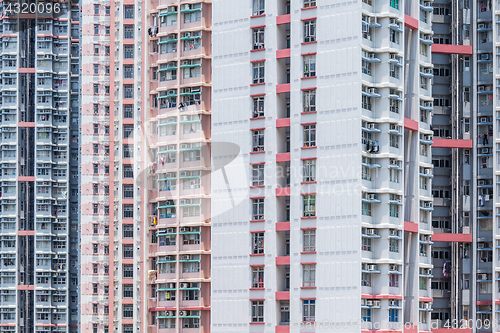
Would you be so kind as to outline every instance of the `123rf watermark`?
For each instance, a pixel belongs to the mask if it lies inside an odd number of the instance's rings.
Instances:
[[[296,329],[319,330],[347,330],[351,329],[355,330],[366,329],[375,329],[377,330],[382,329],[391,330],[416,329],[423,324],[411,323],[405,323],[384,321],[380,322],[366,322],[361,319],[356,321],[336,322],[327,320],[316,322],[299,322],[291,323],[291,327]],[[471,319],[470,320],[463,319],[459,320],[449,320],[445,321],[433,320],[429,322],[429,329],[449,328],[458,329],[495,329],[495,332],[500,327],[500,323],[493,322],[487,319],[483,320],[479,319],[475,321]]]

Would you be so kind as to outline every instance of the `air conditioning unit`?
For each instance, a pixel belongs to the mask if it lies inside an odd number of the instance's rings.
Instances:
[[[425,174],[429,175],[432,174],[432,169],[425,169]]]
[[[197,93],[201,91],[201,88],[199,87],[193,87],[192,89],[191,87],[191,92],[193,93]]]
[[[481,280],[487,280],[487,274],[478,274],[478,279]]]
[[[425,202],[424,205],[425,208],[432,208],[432,202]]]
[[[485,24],[483,23],[479,24],[478,25],[478,29],[484,29],[485,28]]]
[[[395,300],[391,300],[390,302],[390,306],[398,306],[398,302]]]
[[[191,88],[184,88],[183,92],[186,93],[191,93]]]
[[[374,264],[368,264],[368,271],[375,271],[377,268],[378,267]]]
[[[191,65],[191,60],[184,60],[183,63],[183,65]]]
[[[176,91],[174,90],[168,90],[168,95],[172,95],[176,94]]]
[[[375,53],[370,53],[369,52],[368,57],[372,59],[375,58]]]
[[[371,23],[377,23],[377,17],[369,17],[368,20],[369,18],[369,23],[373,24]]]
[[[169,63],[168,63],[167,67],[176,67],[176,62],[171,62]]]
[[[178,9],[174,6],[171,6],[167,8],[167,12],[174,12]]]
[[[380,305],[380,301],[379,300],[375,300],[374,302],[373,300],[373,306],[375,307],[379,307]]]
[[[367,300],[366,303],[367,306],[373,306],[373,301],[371,300]]]
[[[376,195],[374,194],[367,194],[367,198],[370,200],[375,200],[376,199]]]
[[[399,126],[395,124],[390,124],[390,130],[399,130]]]
[[[424,102],[424,106],[427,107],[432,107],[432,102]]]
[[[368,123],[367,126],[368,129],[375,129],[376,128],[376,124],[374,123]]]
[[[177,35],[175,34],[171,34],[167,36],[167,39],[176,39],[177,37]]]
[[[482,148],[482,154],[489,154],[489,148]]]
[[[175,316],[175,312],[173,311],[166,311],[166,316],[169,317],[173,317]]]
[[[175,232],[174,228],[167,228],[167,233],[174,233]]]
[[[389,270],[392,271],[398,271],[398,269],[397,265],[393,264],[389,264]]]
[[[189,288],[189,283],[181,283],[180,286],[180,288],[187,289],[185,288]]]
[[[398,25],[398,23],[397,19],[393,18],[390,19],[390,24],[393,25]]]
[[[394,159],[392,159],[390,163],[391,163],[391,165],[395,166],[399,166],[399,161]]]
[[[478,91],[479,91],[481,92],[485,90],[485,87],[483,86],[478,86]]]
[[[478,180],[478,185],[481,185],[479,186],[484,185],[485,185],[485,181],[483,180]]]
[[[181,6],[181,10],[187,10],[191,9],[191,5],[189,4],[185,4]]]
[[[376,88],[368,88],[368,93],[373,94],[377,93],[377,92]]]
[[[477,247],[481,249],[484,248],[485,248],[485,244],[483,243],[479,243],[478,242]]]
[[[180,149],[186,149],[191,148],[191,144],[181,144]]]
[[[289,312],[289,307],[287,306],[281,306],[280,309],[281,312]]]
[[[430,304],[428,303],[424,303],[423,306],[424,304],[424,309],[429,309]]]
[[[191,255],[183,255],[182,258],[182,260],[190,260],[191,259]]]
[[[483,54],[481,54],[481,59],[484,60],[488,60],[489,58],[489,54],[487,53]]]
[[[486,117],[481,117],[480,119],[480,123],[486,123],[488,120],[488,118]],[[480,87],[478,88],[483,88],[484,91],[484,87]]]
[[[376,235],[376,230],[374,229],[367,229],[367,235]]]
[[[391,229],[389,233],[391,237],[392,236],[398,236],[398,231],[394,229]]]
[[[183,311],[179,311],[179,316],[189,316],[189,314],[190,312],[186,310],[181,310]]]

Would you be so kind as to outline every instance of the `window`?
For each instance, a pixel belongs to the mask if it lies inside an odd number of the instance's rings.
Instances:
[[[132,84],[124,84],[123,86],[124,94],[123,98],[126,99],[133,99],[134,97],[134,85]]]
[[[196,67],[184,68],[183,71],[184,75],[184,79],[199,77],[201,76],[201,67],[197,66]],[[168,71],[164,72],[166,76],[166,80],[175,80],[176,78],[176,70],[170,70],[172,71]]]
[[[123,247],[123,257],[129,259],[134,257],[133,254],[133,244],[124,244]]]
[[[371,287],[372,275],[371,273],[362,273],[361,284],[363,286]]]
[[[123,287],[123,298],[133,298],[133,284],[124,284]]]
[[[313,7],[317,6],[316,5],[316,0],[304,0],[304,8]]]
[[[133,225],[131,224],[123,224],[123,238],[134,238],[133,231]]]
[[[256,62],[258,63],[253,63],[253,84],[265,83],[265,62]]]
[[[124,19],[134,19],[134,5],[124,5]]]
[[[399,183],[399,180],[400,170],[394,169],[389,169],[390,175],[390,181],[395,183]]]
[[[133,158],[133,145],[124,144],[123,147],[123,158],[129,159]]]
[[[183,158],[183,162],[186,162],[199,161],[201,156],[201,151],[199,150],[193,150],[189,151],[184,151],[182,152]]]
[[[126,65],[124,65],[124,78],[126,79],[130,79],[134,78],[134,65],[130,64]]]
[[[127,204],[129,205],[123,205],[123,218],[133,218],[133,205]]]
[[[316,126],[317,125],[314,124],[310,125],[304,125],[303,128],[303,132],[304,138],[303,136],[304,143],[304,147],[312,147],[316,146],[316,140],[315,142],[316,136]]]
[[[133,305],[131,305],[125,304],[127,305],[123,305],[123,318],[133,318]]]
[[[134,25],[124,25],[124,39],[134,39]]]
[[[258,266],[260,267],[252,267],[252,288],[264,288],[264,267],[262,266]]]
[[[257,29],[253,29],[252,33],[253,37],[253,50],[258,50],[263,49],[265,48],[264,41],[264,36],[265,32],[264,28],[255,28]]]
[[[264,198],[259,198],[255,199],[252,199],[252,220],[263,220],[264,218]]]
[[[389,287],[398,287],[399,285],[399,274],[389,274]]]
[[[307,229],[303,230],[303,251],[306,252],[311,252],[316,251],[315,244],[316,234],[316,230],[314,229]]]
[[[186,13],[184,13],[184,23],[189,23],[194,22],[201,21],[201,4],[199,3],[197,4],[192,4],[190,10],[191,8],[191,11]]]
[[[369,216],[371,216],[371,203],[363,202],[362,203],[362,215]]]
[[[364,238],[363,236],[362,241],[362,250],[365,251],[371,251],[372,242],[370,238]]]
[[[398,318],[399,310],[397,309],[389,309],[389,322],[398,322]]]
[[[99,15],[100,13],[100,5],[98,4],[94,4],[94,15]]]
[[[110,15],[110,6],[105,6],[105,15]]]
[[[396,44],[399,44],[399,37],[400,33],[395,30],[390,29],[390,41]],[[396,1],[398,0],[394,0]]]
[[[314,322],[315,320],[315,302],[314,298],[309,300],[303,300],[303,322]]]
[[[391,7],[397,9],[399,9],[399,0],[389,0],[390,4]]]
[[[367,308],[362,308],[362,320],[365,322],[371,322],[371,309]]]
[[[254,130],[252,134],[253,138],[253,151],[255,152],[264,151],[264,130],[256,130],[255,132]]]
[[[253,98],[253,118],[257,118],[264,117],[264,97],[257,97]]]
[[[371,97],[363,95],[362,96],[362,108],[371,111]]]
[[[134,45],[124,45],[124,59],[134,59]]]
[[[265,0],[253,0],[253,15],[255,16],[264,14],[265,8]]]
[[[123,138],[126,139],[132,138],[133,136],[134,125],[129,124],[125,124],[124,126],[123,124]]]
[[[399,79],[399,77],[400,67],[394,64],[390,64],[390,76],[394,78]],[[421,77],[421,79],[425,79],[426,78]]]
[[[133,278],[133,265],[131,264],[124,264],[123,267],[123,278]]]
[[[312,182],[316,181],[316,160],[314,159],[309,159],[307,160],[303,160],[303,182]]]
[[[303,93],[303,112],[311,112],[316,111],[316,102],[315,98],[316,90],[305,90]]]
[[[316,41],[316,20],[309,20],[304,22],[304,42],[312,42]]]
[[[98,304],[95,304],[94,302],[93,307],[93,314],[97,314],[98,312]]]
[[[424,56],[427,56],[428,54],[428,50],[427,45],[421,42],[420,45],[420,54]]]
[[[315,285],[315,265],[313,264],[305,264],[307,265],[303,265],[303,287],[314,287]]]
[[[395,239],[390,239],[389,242],[389,248],[390,252],[399,252],[399,240]]]
[[[255,165],[252,165],[252,186],[263,186],[264,184],[264,164],[259,164]]]
[[[94,35],[98,35],[99,33],[99,26],[98,24],[94,24]]]
[[[316,216],[315,211],[315,199],[316,195],[314,194],[310,194],[312,195],[304,195],[303,198],[303,216],[306,217],[312,217]]]
[[[264,301],[252,301],[252,322],[264,322]]]
[[[259,232],[255,233],[252,233],[253,250],[253,254],[264,254],[264,232]]]
[[[303,57],[304,63],[304,77],[315,77],[316,75],[316,55],[309,55]]]
[[[372,70],[371,63],[363,59],[362,60],[362,71],[363,73],[371,76],[372,74]]]
[[[127,178],[129,179],[134,177],[133,174],[133,166],[129,164],[125,164],[124,166],[123,164],[123,178]]]

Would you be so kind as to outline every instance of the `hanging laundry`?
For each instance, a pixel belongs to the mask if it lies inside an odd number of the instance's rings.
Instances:
[[[489,201],[490,200],[490,196],[489,195],[485,195],[485,197],[484,195],[485,201]]]

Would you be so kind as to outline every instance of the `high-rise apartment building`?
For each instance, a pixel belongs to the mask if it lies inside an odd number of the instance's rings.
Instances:
[[[78,325],[78,176],[79,52],[78,35],[80,18],[78,1],[57,1],[58,15],[40,15],[29,9],[27,14],[19,15],[13,10],[15,3],[6,1],[1,4],[3,15],[0,21],[1,39],[0,53],[1,57],[1,140],[1,208],[0,212],[1,234],[0,328],[1,332],[76,332]],[[38,8],[48,11],[45,3]]]
[[[218,332],[282,332],[319,331],[320,326],[327,331],[333,323],[353,323],[345,331],[383,328],[401,330],[402,323],[410,323],[421,331],[429,331],[433,298],[431,289],[432,265],[432,128],[432,10],[415,1],[354,1],[250,1],[214,2],[213,7],[213,96],[212,141],[228,141],[240,146],[240,156],[227,176],[214,173],[212,177],[212,206],[226,206],[228,210],[212,217],[212,328]],[[248,192],[246,199],[236,203],[232,196],[241,192]],[[230,184],[236,173],[240,180]]]
[[[144,51],[146,47],[145,2],[132,0],[118,1],[83,1],[81,40],[82,45],[81,88],[81,156],[80,160],[81,180],[81,213],[80,226],[81,242],[80,265],[81,271],[80,294],[80,331],[102,333],[115,332],[126,333],[146,331],[147,323],[144,316],[147,310],[143,292],[147,274],[145,256],[146,203],[142,200],[147,189],[142,182],[145,156],[143,132],[144,84],[147,70],[144,63]]]
[[[212,6],[210,1],[159,0],[149,2],[145,29],[150,42],[144,45],[144,57],[149,75],[145,88],[148,100],[145,105],[147,126],[143,127],[147,141],[142,143],[147,155],[147,166],[143,180],[148,186],[144,199],[148,216],[144,228],[147,235],[145,245],[148,276],[148,284],[144,286],[148,309],[145,319],[148,323],[147,332],[154,333],[187,332],[210,333],[210,263],[211,237],[210,203],[211,189],[210,185],[211,95],[211,22]]]

